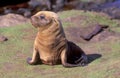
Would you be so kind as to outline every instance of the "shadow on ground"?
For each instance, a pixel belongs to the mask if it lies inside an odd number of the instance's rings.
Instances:
[[[88,64],[101,57],[103,56],[100,54],[87,54],[88,60]]]

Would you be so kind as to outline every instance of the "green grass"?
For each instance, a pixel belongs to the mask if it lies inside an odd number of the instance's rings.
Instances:
[[[61,65],[50,66],[46,65],[40,65],[32,66],[27,64],[26,62],[26,58],[32,56],[32,50],[35,34],[36,36],[37,29],[35,29],[32,25],[28,23],[29,24],[25,24],[17,26],[2,28],[0,28],[0,33],[5,36],[8,37],[8,41],[4,42],[0,42],[0,78],[119,78],[120,74],[120,39],[111,40],[94,43],[86,44],[82,44],[81,48],[82,47],[85,47],[94,49],[95,52],[92,53],[97,53],[102,55],[102,57],[91,62],[88,66],[82,67],[69,68],[65,68]],[[98,14],[93,15],[93,13],[89,12],[83,13],[85,12],[72,10],[73,11],[68,11],[60,13],[59,14],[62,20],[67,19],[65,18],[71,17],[77,16],[77,14],[80,15],[88,17],[88,20],[84,20],[84,21],[88,21],[89,20],[92,22],[96,21],[103,24],[107,24],[111,26],[112,28],[117,27],[115,26],[119,24],[117,22],[113,20],[109,20],[109,18],[107,17],[100,17],[100,15]],[[63,24],[65,28],[69,27],[70,24],[74,25],[74,24],[67,22],[66,24],[63,20]],[[88,24],[87,22],[83,22],[84,24],[82,25],[86,25]]]
[[[57,14],[60,16],[60,17],[63,23],[63,25],[64,27],[69,26],[71,25],[69,24],[74,25],[71,21],[67,21],[67,22],[63,20],[65,19],[69,19],[70,17],[74,17],[72,18],[77,17],[79,17],[77,16],[82,17],[78,20],[80,20],[80,22],[79,26],[84,26],[82,27],[88,26],[94,24],[96,24],[107,25],[111,27],[111,30],[113,27],[113,31],[119,30],[119,28],[118,28],[114,30],[114,27],[117,27],[119,24],[119,22],[115,20],[110,20],[110,17],[103,13],[99,13],[99,14],[95,12],[91,12],[87,11],[87,12],[75,10],[70,10],[72,11],[61,12]],[[83,18],[85,19],[82,19]]]

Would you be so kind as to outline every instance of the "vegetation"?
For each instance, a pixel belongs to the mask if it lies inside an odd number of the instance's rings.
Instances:
[[[102,56],[101,57],[90,62],[87,66],[83,67],[67,68],[65,68],[61,65],[50,66],[42,64],[43,65],[38,65],[32,66],[27,64],[26,62],[26,58],[30,56],[32,56],[32,49],[34,40],[37,30],[31,24],[27,23],[28,24],[24,24],[17,26],[8,27],[4,28],[0,28],[0,33],[5,36],[8,37],[8,41],[4,42],[0,42],[0,78],[119,78],[120,74],[120,38],[118,37],[113,37],[109,39],[101,41],[89,43],[90,42],[83,44],[85,43],[78,43],[84,51],[88,54],[99,54]],[[119,24],[119,21],[113,20],[109,20],[111,19],[107,16],[103,14],[99,13],[78,11],[73,10],[71,11],[67,11],[59,13],[58,13],[61,18],[62,21],[65,29],[69,28],[69,26],[72,26],[77,25],[73,23],[68,21],[69,22],[63,21],[65,20],[71,18],[69,17],[74,17],[81,16],[86,17],[87,20],[86,21],[84,17],[84,21],[79,23],[82,26],[88,26],[88,24],[97,23],[95,22],[102,24],[109,25],[111,30],[112,31],[117,32],[115,31],[120,32],[120,30],[116,28]],[[92,57],[88,59],[95,58],[93,57]],[[81,18],[82,19],[78,21],[80,21],[83,19]]]

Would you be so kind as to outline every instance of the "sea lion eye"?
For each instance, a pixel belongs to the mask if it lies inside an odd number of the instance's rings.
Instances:
[[[42,14],[41,16],[40,14],[40,19],[44,19],[45,17],[46,16]]]

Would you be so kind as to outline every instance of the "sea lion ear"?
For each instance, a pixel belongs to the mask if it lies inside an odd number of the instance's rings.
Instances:
[[[59,19],[54,17],[53,18],[54,23],[59,24]]]

